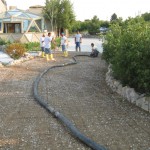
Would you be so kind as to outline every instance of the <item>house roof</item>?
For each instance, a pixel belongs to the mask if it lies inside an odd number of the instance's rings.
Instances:
[[[21,20],[38,20],[43,18],[39,15],[32,13],[31,12],[18,9],[12,9],[14,10],[9,10],[5,12],[1,13],[0,14],[0,19],[4,20],[2,21],[14,18],[17,18]]]
[[[30,8],[43,8],[45,6],[39,5],[35,5],[33,6],[28,7]]]

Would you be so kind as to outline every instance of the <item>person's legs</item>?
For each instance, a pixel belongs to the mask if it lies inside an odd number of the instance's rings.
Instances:
[[[78,50],[78,45],[76,41],[76,53]]]
[[[81,51],[80,42],[76,42],[76,50],[77,52],[79,47],[79,51]]]
[[[65,57],[69,56],[68,55],[68,53],[66,49],[66,45],[62,45],[62,51]]]
[[[79,51],[80,53],[81,51],[81,49],[80,42],[78,43]]]
[[[50,59],[56,61],[53,57],[53,55],[51,49],[49,49],[49,55]]]
[[[45,57],[44,47],[41,47],[42,54],[41,57]]]
[[[47,61],[49,61],[49,59],[50,49],[49,48],[45,48],[46,58]]]
[[[64,45],[64,54],[66,58],[68,55],[68,53],[66,45]]]

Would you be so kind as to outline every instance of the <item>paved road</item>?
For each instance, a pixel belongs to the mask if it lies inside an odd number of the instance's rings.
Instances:
[[[98,39],[94,38],[96,39],[92,38],[82,38],[81,48],[82,52],[91,52],[91,43],[94,43],[95,47],[97,47],[98,51],[102,53],[103,49],[102,44],[102,40]],[[68,50],[71,51],[75,51],[75,45],[74,38],[68,38],[69,43]]]
[[[109,150],[150,150],[150,114],[129,103],[118,95],[112,92],[105,82],[105,74],[107,70],[107,66],[105,62],[101,57],[94,59],[87,57],[80,57],[76,59],[80,62],[76,65],[50,70],[42,79],[39,86],[39,92],[46,102],[61,112],[71,120],[83,133],[96,142],[103,145]],[[51,115],[49,114],[34,101],[33,94],[33,83],[37,75],[48,67],[65,62],[71,62],[71,56],[68,58],[64,58],[60,55],[56,55],[57,62],[46,62],[44,58],[39,58],[39,57],[15,66],[0,68],[0,149],[5,150],[5,149],[16,150],[88,150],[90,149],[73,137],[65,127]]]

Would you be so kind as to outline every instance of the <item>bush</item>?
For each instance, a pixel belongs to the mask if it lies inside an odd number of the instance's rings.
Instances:
[[[0,45],[8,45],[12,42],[9,41],[6,41],[6,40],[0,38]]]
[[[105,58],[107,62],[111,63],[114,74],[114,77],[118,79],[122,82],[123,85],[128,85],[131,87],[135,88],[137,92],[144,93],[150,93],[150,60],[149,62],[150,54],[150,24],[144,21],[140,18],[134,18],[136,19],[131,19],[124,23],[122,27],[116,25],[111,28],[111,32],[107,33],[106,37],[106,41],[103,46],[104,49],[103,54],[103,58]]]
[[[17,59],[23,56],[26,51],[26,49],[24,45],[25,44],[17,43],[12,43],[14,44],[10,44],[6,49],[7,54],[14,59]]]
[[[24,44],[26,49],[28,50],[26,51],[39,51],[40,49],[40,43],[38,42],[28,42],[30,43],[26,43]]]
[[[6,45],[8,43],[6,41],[0,38],[0,45]]]
[[[51,49],[53,50],[57,48],[58,47],[60,47],[60,43],[61,39],[62,38],[58,37],[56,38],[55,38],[51,45]]]

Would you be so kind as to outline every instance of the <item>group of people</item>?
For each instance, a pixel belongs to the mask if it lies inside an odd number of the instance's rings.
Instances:
[[[40,38],[40,45],[42,53],[42,57],[45,57],[46,55],[46,59],[47,61],[52,60],[56,61],[53,57],[52,51],[51,48],[51,43],[54,42],[55,42],[50,32],[49,32],[47,36],[46,37],[44,33]],[[67,37],[66,37],[64,33],[61,33],[61,39],[60,43],[62,50],[63,53],[66,58],[68,55],[67,47],[68,43]],[[78,51],[81,52],[81,50],[82,36],[79,31],[77,31],[77,35],[76,33],[74,40],[75,38],[75,46],[76,44],[75,49],[77,53]],[[92,51],[90,55],[92,57],[97,57],[99,52],[97,49],[96,47],[95,49],[94,43],[91,43]]]
[[[46,59],[47,61],[52,60],[56,61],[54,57],[53,56],[51,48],[51,43],[55,43],[55,42],[50,32],[49,32],[47,36],[46,37],[44,33],[40,38],[40,45],[42,53],[42,57],[45,57],[46,55]],[[62,48],[62,51],[65,57],[69,56],[68,55],[67,46],[66,48],[67,44],[67,37],[63,34],[65,33],[61,33],[61,39],[60,44]]]
[[[49,32],[47,36],[46,37],[44,33],[40,39],[40,45],[42,53],[42,57],[45,57],[46,55],[46,60],[49,61],[50,59],[55,61],[55,58],[54,60],[53,55],[51,49],[51,44],[53,41],[53,39],[50,32]]]
[[[76,52],[80,51],[78,52],[81,52],[81,45],[80,45],[82,42],[82,36],[78,30],[77,33],[75,36]],[[99,52],[97,48],[94,46],[94,43],[91,43],[92,50],[91,51],[90,57],[98,57]],[[79,50],[78,51],[78,49],[79,49]]]

